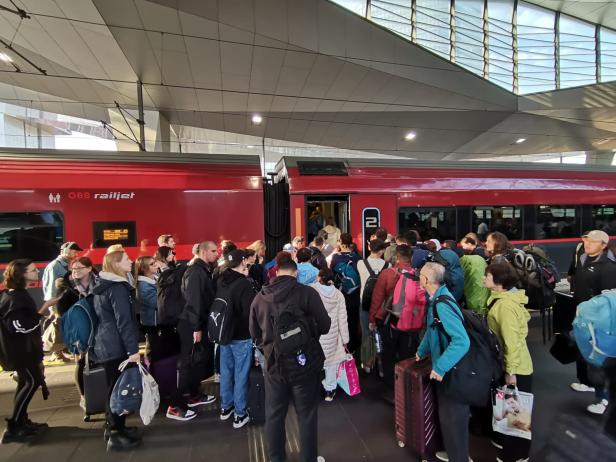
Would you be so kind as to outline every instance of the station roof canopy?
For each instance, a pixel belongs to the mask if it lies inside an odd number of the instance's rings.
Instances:
[[[137,80],[143,83],[144,108],[161,113],[178,133],[182,127],[195,127],[296,142],[429,160],[449,160],[527,154],[579,151],[609,151],[616,148],[616,82],[518,96],[327,0],[79,0],[0,0],[0,50],[13,61],[0,61],[0,101],[84,118],[109,121],[109,110],[117,103],[128,110],[137,108]],[[616,28],[616,5],[612,2],[564,2],[546,0],[533,2]],[[257,113],[264,121],[256,125],[251,119]],[[23,8],[27,17],[8,11]]]

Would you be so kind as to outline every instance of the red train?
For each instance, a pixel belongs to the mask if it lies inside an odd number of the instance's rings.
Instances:
[[[518,243],[537,241],[545,245],[561,270],[566,269],[572,248],[584,230],[598,228],[616,236],[616,169],[603,166],[568,166],[544,164],[481,163],[431,164],[400,160],[344,160],[283,158],[269,181],[262,178],[259,158],[251,156],[174,155],[161,153],[123,153],[31,151],[3,149],[0,153],[0,265],[16,257],[28,256],[43,264],[55,256],[59,243],[70,240],[91,248],[91,255],[97,262],[108,245],[119,242],[129,249],[131,255],[154,252],[158,234],[173,233],[178,245],[178,258],[189,259],[192,243],[205,239],[229,239],[245,244],[264,237],[271,251],[278,249],[294,235],[307,235],[309,215],[318,207],[323,217],[333,217],[341,230],[351,232],[361,248],[374,228],[381,225],[394,234],[412,227],[420,230],[427,238],[458,239],[469,231],[500,230]]]

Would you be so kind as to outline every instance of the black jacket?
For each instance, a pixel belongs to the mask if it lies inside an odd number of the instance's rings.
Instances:
[[[608,257],[608,252],[603,252],[602,254],[594,258],[584,254],[580,258],[575,270],[575,274],[573,279],[574,295],[574,301],[576,305],[591,298],[596,295],[600,294],[602,290],[606,290],[616,288],[616,262]]]
[[[43,349],[41,331],[39,325],[41,317],[38,313],[35,302],[25,289],[16,289],[11,291],[4,291],[0,297],[0,321],[2,325],[0,332],[3,354],[7,358],[2,358],[2,365],[8,370],[14,370],[18,368],[29,367],[40,363],[43,358]]]
[[[250,307],[256,295],[256,292],[253,285],[247,277],[240,273],[231,269],[226,269],[221,274],[217,286],[219,288],[223,286],[227,287],[233,285],[231,297],[231,303],[233,307],[233,340],[246,340],[251,338],[249,327]]]
[[[288,302],[292,296],[297,306],[307,315],[315,320],[319,337],[330,330],[331,320],[317,291],[310,287],[298,283],[295,277],[289,276],[281,276],[273,279],[269,284],[265,285],[252,302],[249,327],[251,335],[257,344],[263,347],[266,359],[268,374],[277,375],[272,354],[274,336],[272,318],[276,317],[282,309],[288,306]]]
[[[138,325],[133,305],[134,289],[127,281],[112,273],[101,272],[99,279],[92,291],[93,295],[93,306],[98,322],[96,329],[92,352],[95,360],[99,362],[105,362],[117,359],[126,359],[131,355],[139,351],[139,342]]]
[[[216,291],[215,284],[213,280],[213,271],[211,266],[201,259],[197,258],[192,265],[190,265],[184,274],[182,281],[182,293],[185,300],[185,304],[184,308],[180,314],[179,319],[186,321],[194,332],[202,330],[206,324],[210,308],[215,296]]]

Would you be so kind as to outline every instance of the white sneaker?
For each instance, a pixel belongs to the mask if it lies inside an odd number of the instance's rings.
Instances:
[[[608,400],[602,398],[601,402],[587,406],[587,411],[593,414],[600,415],[604,414],[605,411],[608,405]]]
[[[323,456],[318,456],[317,458],[317,462],[325,462],[325,460]]]
[[[594,387],[590,387],[584,384],[580,383],[571,383],[570,386],[574,391],[581,392],[595,392],[595,388]]]
[[[448,462],[449,460],[449,458],[446,452],[447,451],[438,451],[435,455],[437,459],[444,462]],[[473,462],[473,461],[469,456],[469,462]]]

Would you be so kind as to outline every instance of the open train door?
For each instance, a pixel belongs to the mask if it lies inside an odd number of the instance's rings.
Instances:
[[[280,181],[274,184],[273,180],[265,181],[263,185],[265,242],[267,248],[266,255],[267,260],[274,258],[277,252],[282,249],[285,243],[290,242],[290,215],[289,186],[286,181]]]

